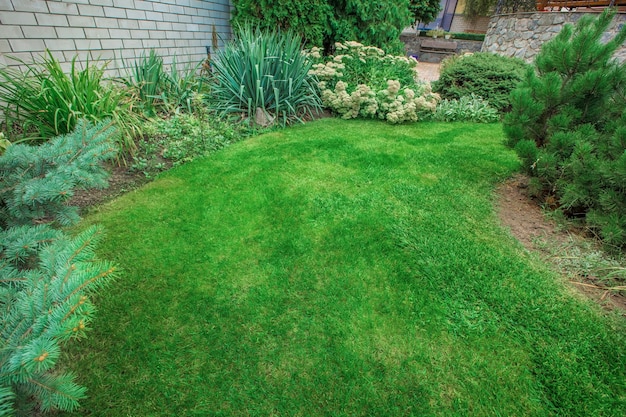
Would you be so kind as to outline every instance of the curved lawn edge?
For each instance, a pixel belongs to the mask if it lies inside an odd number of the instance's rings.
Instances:
[[[108,235],[100,253],[118,262],[125,273],[100,299],[90,338],[75,349],[71,365],[91,394],[82,411],[98,415],[378,415],[617,415],[626,414],[624,323],[603,316],[598,308],[570,294],[561,281],[535,258],[528,255],[498,224],[492,202],[493,188],[519,168],[515,155],[503,147],[500,125],[428,123],[392,126],[377,122],[328,119],[246,140],[207,158],[170,171],[149,185],[112,202],[83,222],[104,224]]]

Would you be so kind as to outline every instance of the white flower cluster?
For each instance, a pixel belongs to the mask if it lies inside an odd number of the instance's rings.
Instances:
[[[384,119],[392,123],[398,123],[406,121],[417,121],[421,113],[434,111],[440,98],[437,94],[433,94],[429,84],[421,85],[417,83],[417,61],[413,58],[389,55],[379,48],[352,41],[335,44],[336,55],[325,60],[321,58],[321,49],[313,48],[305,53],[315,62],[309,74],[316,76],[324,105],[346,119],[359,117]],[[363,84],[363,74],[377,67],[390,69],[390,74],[404,71],[404,77],[411,73],[414,83],[410,86],[404,86],[396,79],[388,79],[386,88],[377,91],[368,83],[367,75]]]
[[[407,121],[418,121],[420,112],[434,112],[436,107],[440,99],[439,95],[431,92],[430,85],[427,85],[418,97],[413,89],[407,88],[400,91],[400,83],[396,80],[389,80],[387,89],[382,90],[377,94],[378,98],[380,110],[378,114],[379,118],[384,119],[392,123],[399,123]]]
[[[315,75],[321,80],[328,80],[336,77],[339,78],[343,77],[343,73],[341,71],[345,69],[345,65],[342,63],[333,61],[329,61],[329,62],[325,64],[321,63],[312,65],[311,69],[309,72],[310,75]]]
[[[334,91],[330,89],[322,89],[322,99],[326,106],[331,108],[345,119],[355,118],[359,116],[366,117],[374,117],[378,109],[378,105],[375,92],[369,87],[363,84],[358,85],[356,89],[351,93],[347,93],[347,84],[340,80],[335,86]]]

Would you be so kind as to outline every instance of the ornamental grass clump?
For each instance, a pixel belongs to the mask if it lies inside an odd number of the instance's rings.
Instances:
[[[419,120],[425,114],[433,112],[439,99],[438,95],[433,94],[428,84],[421,84],[417,82],[416,60],[402,56],[389,55],[379,48],[352,42],[336,43],[336,54],[328,57],[323,57],[319,48],[313,48],[305,53],[314,62],[311,73],[319,79],[319,86],[324,106],[346,119],[361,117],[366,118],[378,118],[393,123]]]
[[[238,113],[259,124],[271,124],[276,120],[283,126],[293,121],[301,121],[319,111],[321,106],[314,77],[309,72],[312,63],[301,53],[302,38],[290,32],[266,32],[246,26],[238,28],[235,35],[235,40],[218,51],[212,62],[214,71],[215,83],[212,87],[211,96],[214,108],[223,113]]]
[[[83,66],[73,57],[69,72],[64,71],[60,63],[49,50],[46,55],[36,62],[28,63],[15,58],[14,61],[24,67],[23,71],[10,67],[0,67],[0,99],[8,136],[11,141],[41,141],[72,132],[80,119],[84,119],[93,122],[99,122],[106,119],[112,120],[119,132],[117,138],[120,149],[126,153],[132,153],[135,149],[134,139],[140,132],[141,118],[132,111],[134,100],[121,87],[105,80],[106,63],[86,62]]]

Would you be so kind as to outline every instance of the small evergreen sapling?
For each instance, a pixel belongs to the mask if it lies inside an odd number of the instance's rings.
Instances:
[[[626,66],[612,59],[614,52],[626,39],[626,26],[622,27],[617,35],[607,42],[603,42],[603,35],[611,24],[615,11],[607,10],[596,18],[590,15],[583,16],[575,27],[568,25],[551,41],[543,46],[535,61],[536,69],[529,69],[524,80],[511,94],[512,112],[505,117],[504,128],[510,146],[516,149],[528,174],[534,177],[533,184],[536,193],[553,197],[564,211],[571,215],[585,217],[589,225],[595,228],[607,243],[622,246],[626,244]]]
[[[32,415],[35,410],[45,412],[56,409],[75,410],[86,389],[77,385],[72,374],[59,372],[55,368],[63,342],[83,336],[94,310],[88,296],[101,288],[114,276],[113,264],[96,260],[94,249],[102,233],[98,227],[91,227],[74,238],[52,228],[53,223],[69,224],[77,219],[76,211],[64,205],[75,187],[105,186],[106,173],[99,163],[115,155],[110,140],[115,131],[101,124],[94,126],[82,121],[73,133],[57,138],[42,146],[10,145],[0,159],[0,285],[0,415]]]

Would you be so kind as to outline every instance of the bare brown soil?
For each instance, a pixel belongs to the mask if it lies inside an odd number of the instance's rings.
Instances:
[[[501,185],[497,191],[497,208],[502,225],[509,229],[512,235],[517,238],[527,250],[537,253],[558,270],[557,263],[554,258],[554,252],[550,252],[543,249],[546,244],[554,248],[567,245],[574,241],[587,240],[592,238],[584,235],[582,231],[574,229],[566,230],[559,228],[557,224],[546,217],[537,201],[528,196],[528,178],[522,175],[517,175]],[[599,303],[604,307],[610,310],[619,309],[626,318],[626,297],[618,292],[609,290],[593,276],[577,276],[575,277],[567,277],[568,282],[579,292]]]

